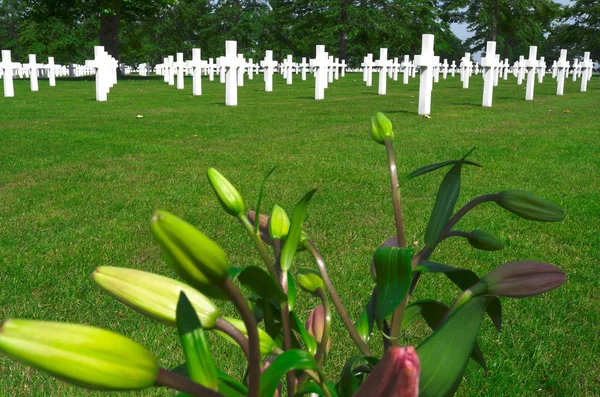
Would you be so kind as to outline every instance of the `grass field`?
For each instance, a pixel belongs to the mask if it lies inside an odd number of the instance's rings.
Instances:
[[[334,282],[353,319],[357,318],[371,292],[369,265],[375,247],[395,233],[384,148],[370,139],[370,116],[381,110],[394,122],[396,155],[401,175],[430,163],[457,158],[475,146],[471,159],[485,167],[465,169],[459,206],[478,195],[509,189],[529,190],[564,207],[566,220],[551,225],[525,221],[491,204],[477,208],[457,226],[462,230],[485,229],[499,237],[507,248],[497,253],[475,251],[463,240],[446,241],[431,259],[449,265],[467,267],[482,275],[506,261],[532,259],[553,263],[566,271],[569,281],[549,294],[524,300],[503,300],[504,328],[498,336],[487,318],[478,339],[489,366],[489,375],[471,362],[458,394],[462,396],[600,396],[599,340],[600,326],[600,81],[595,76],[585,93],[579,92],[579,82],[566,81],[564,97],[555,97],[556,83],[549,77],[536,87],[535,101],[524,102],[525,85],[518,86],[512,77],[495,88],[493,108],[481,108],[482,79],[474,76],[469,90],[463,90],[457,76],[434,85],[431,120],[417,116],[418,79],[407,86],[388,80],[388,96],[377,96],[377,77],[371,87],[365,87],[360,74],[350,74],[327,88],[325,101],[314,101],[314,79],[301,82],[298,76],[290,87],[277,75],[273,93],[265,93],[262,77],[249,81],[239,92],[239,107],[224,107],[224,85],[203,80],[204,96],[191,97],[191,80],[186,80],[186,91],[179,91],[157,79],[134,78],[121,81],[111,90],[108,103],[95,103],[94,82],[59,80],[55,89],[42,80],[39,93],[30,93],[28,81],[15,81],[16,98],[0,98],[0,318],[26,318],[86,323],[118,331],[154,350],[165,368],[182,362],[175,330],[149,321],[111,299],[94,284],[89,276],[98,265],[133,267],[175,276],[162,260],[147,226],[153,210],[165,209],[191,222],[221,244],[235,267],[261,263],[241,227],[218,206],[204,174],[211,165],[223,172],[241,191],[250,207],[254,207],[263,174],[275,165],[279,167],[267,185],[264,209],[279,204],[290,213],[294,203],[309,189],[319,189],[310,206],[306,229],[323,252]],[[0,395],[5,396],[97,395],[60,382],[1,356],[0,361]],[[422,248],[423,235],[442,174],[438,172],[401,183],[408,237]],[[359,352],[350,343],[338,317],[334,316],[333,349],[325,367],[330,380],[335,379],[345,359]],[[459,291],[440,275],[423,276],[414,298],[432,298],[451,305]],[[218,366],[238,376],[243,355],[212,338]],[[415,343],[428,333],[423,322],[406,335],[406,343]],[[317,303],[302,294],[301,318]],[[168,390],[146,390],[141,396],[172,395]],[[298,257],[299,264],[310,265],[307,254]]]

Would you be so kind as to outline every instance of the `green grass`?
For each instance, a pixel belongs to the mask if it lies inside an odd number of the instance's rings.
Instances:
[[[557,224],[529,223],[491,204],[476,209],[457,226],[465,230],[482,227],[504,240],[506,248],[498,253],[475,251],[462,240],[445,241],[432,259],[450,265],[467,267],[482,275],[505,261],[532,259],[553,263],[565,270],[570,280],[561,288],[546,295],[524,300],[503,300],[504,326],[499,336],[486,318],[478,339],[490,369],[487,376],[471,362],[458,394],[462,396],[588,396],[600,392],[598,292],[600,288],[600,144],[600,83],[595,76],[585,93],[579,92],[579,83],[566,82],[564,97],[555,96],[556,83],[548,77],[536,90],[535,101],[524,102],[525,85],[518,86],[513,78],[495,88],[493,108],[481,108],[482,77],[472,77],[470,90],[463,90],[457,76],[434,85],[431,120],[417,116],[418,79],[407,86],[388,80],[388,96],[377,96],[377,78],[372,87],[365,87],[360,74],[351,74],[327,88],[325,101],[314,101],[313,78],[301,83],[299,76],[290,87],[277,75],[273,93],[265,93],[261,76],[239,90],[239,107],[224,107],[224,85],[203,80],[204,96],[191,97],[191,79],[181,92],[157,79],[125,79],[113,88],[106,103],[96,103],[93,82],[59,80],[55,89],[42,80],[39,93],[30,93],[27,81],[15,81],[16,98],[0,98],[0,129],[2,140],[0,171],[0,318],[27,318],[85,323],[118,331],[154,350],[166,368],[182,361],[175,330],[152,322],[114,301],[93,284],[89,274],[99,265],[132,267],[175,276],[161,261],[147,224],[154,209],[165,209],[196,225],[225,249],[234,267],[261,263],[243,229],[218,206],[204,174],[208,167],[215,166],[239,188],[250,207],[254,207],[262,175],[276,164],[279,168],[267,184],[264,208],[270,209],[276,203],[288,210],[309,189],[319,189],[311,204],[306,229],[321,249],[340,295],[352,318],[357,318],[371,291],[369,264],[375,247],[395,232],[384,148],[370,139],[370,116],[383,110],[394,123],[396,154],[402,176],[425,164],[456,158],[475,146],[471,159],[484,165],[484,169],[465,168],[459,206],[478,195],[508,189],[527,189],[564,207],[567,219]],[[0,361],[0,395],[97,395],[70,386],[1,356]],[[408,238],[422,248],[424,230],[443,174],[439,172],[401,183]],[[325,366],[332,381],[346,358],[357,353],[336,315],[333,330],[333,351]],[[459,292],[442,275],[423,276],[414,299],[431,298],[451,304]],[[215,342],[216,360],[220,367],[239,376],[242,356],[229,346]],[[415,343],[428,332],[421,322],[406,337],[406,343]],[[317,301],[302,294],[299,311],[303,319]],[[142,395],[173,395],[168,390],[147,390]],[[309,266],[308,256],[301,254],[297,263]]]

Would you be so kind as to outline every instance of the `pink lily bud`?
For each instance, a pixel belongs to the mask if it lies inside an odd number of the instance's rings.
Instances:
[[[419,393],[420,364],[418,356],[413,346],[403,347],[394,346],[389,349],[376,366],[358,390],[354,397],[417,397]]]
[[[317,343],[321,343],[325,326],[325,315],[323,306],[318,306],[311,311],[308,318],[306,322],[306,328],[310,335],[314,337]],[[331,345],[331,339],[328,339],[326,348],[326,352],[329,352]]]

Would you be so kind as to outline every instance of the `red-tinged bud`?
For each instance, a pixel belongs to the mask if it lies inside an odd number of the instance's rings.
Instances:
[[[306,322],[306,326],[307,330],[314,338],[317,343],[321,343],[323,337],[323,333],[325,329],[326,321],[325,314],[323,306],[318,306],[311,311],[309,316]],[[331,345],[331,339],[328,339],[327,343],[326,352],[329,352]]]
[[[394,346],[389,349],[372,371],[353,397],[417,397],[419,393],[420,364],[418,356],[413,346],[403,347]]]

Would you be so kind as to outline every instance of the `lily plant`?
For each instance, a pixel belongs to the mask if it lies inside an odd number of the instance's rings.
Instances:
[[[259,397],[316,395],[330,397],[441,397],[455,394],[470,359],[486,368],[485,358],[477,343],[477,334],[486,314],[500,332],[502,321],[500,297],[516,298],[531,297],[555,289],[566,281],[565,273],[553,265],[534,261],[506,262],[480,278],[474,271],[429,260],[442,241],[452,237],[465,238],[474,249],[493,251],[503,249],[503,243],[484,230],[465,231],[454,228],[474,207],[491,202],[524,219],[553,223],[565,218],[561,207],[528,192],[512,190],[482,195],[456,210],[463,167],[480,165],[464,157],[422,167],[409,174],[411,178],[449,167],[441,182],[424,237],[424,248],[417,252],[407,246],[393,142],[394,136],[392,122],[380,112],[371,121],[371,137],[385,148],[389,167],[391,199],[394,212],[395,234],[374,251],[371,269],[373,292],[360,317],[353,322],[348,314],[328,274],[325,261],[316,244],[302,228],[314,190],[310,191],[297,202],[290,217],[276,204],[269,216],[260,212],[265,185],[272,170],[263,179],[256,208],[250,211],[240,193],[221,173],[211,167],[206,174],[222,208],[239,222],[259,252],[264,266],[233,267],[219,245],[189,223],[165,211],[156,211],[149,225],[166,261],[186,283],[140,270],[102,266],[93,271],[93,280],[113,297],[142,314],[177,329],[186,361],[174,369],[161,368],[155,355],[144,346],[110,331],[83,325],[14,319],[5,319],[0,326],[0,350],[15,359],[83,388],[103,390],[132,390],[165,386],[189,396]],[[205,333],[214,332],[241,349],[247,360],[245,380],[234,379],[216,366]],[[326,379],[321,369],[332,345],[331,330],[332,310],[336,310],[356,351],[348,350],[348,343],[333,341],[350,353],[335,383]],[[450,306],[434,300],[410,300],[421,278],[435,277],[440,272],[463,291]],[[433,332],[416,346],[399,346],[401,334],[421,316]],[[320,303],[305,320],[295,308],[301,291],[318,298]],[[293,263],[301,250],[314,259],[314,267],[298,268]],[[380,358],[373,355],[370,346],[375,336],[382,337],[385,354]],[[240,318],[225,317],[216,302],[234,305]]]

